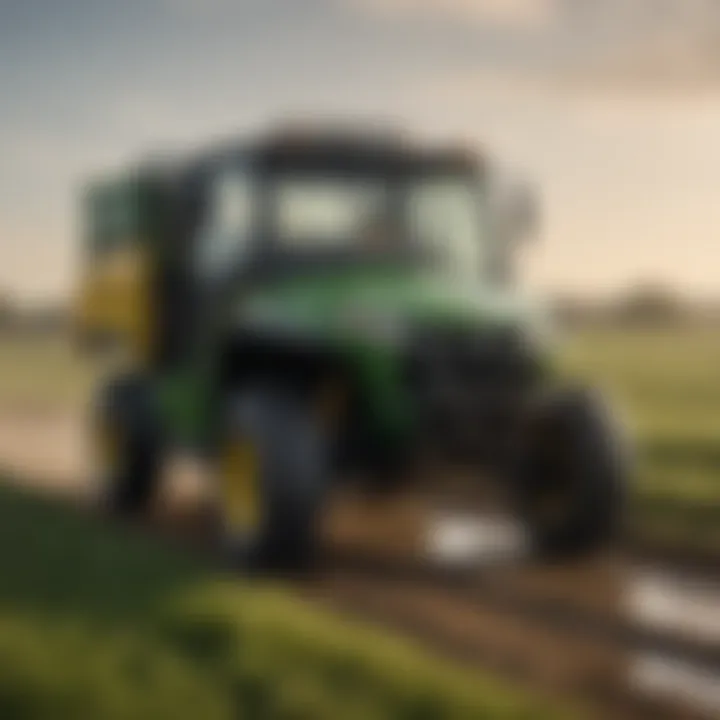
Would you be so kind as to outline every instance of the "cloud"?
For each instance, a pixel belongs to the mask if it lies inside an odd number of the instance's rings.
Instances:
[[[720,88],[720,3],[715,0],[608,0],[596,3],[580,0],[565,0],[564,30],[586,41],[582,47],[572,48],[565,60],[565,75],[571,79],[623,88],[677,89]]]
[[[348,0],[351,4],[366,11],[390,18],[416,19],[425,18],[443,18],[451,20],[470,21],[480,24],[513,28],[533,28],[542,26],[551,21],[556,7],[556,0]]]
[[[585,87],[607,91],[694,91],[720,88],[720,0],[342,0],[381,18],[405,22],[409,28],[418,19],[433,18],[446,21],[438,27],[438,33],[447,30],[447,23],[465,27],[471,22],[480,29],[495,33],[499,43],[483,45],[485,57],[477,60],[475,70],[484,63],[512,74],[521,73],[576,90]],[[491,47],[502,48],[502,55],[493,56]]]
[[[211,15],[218,11],[230,9],[233,6],[231,0],[158,0],[161,6],[172,12],[192,17],[194,16]]]

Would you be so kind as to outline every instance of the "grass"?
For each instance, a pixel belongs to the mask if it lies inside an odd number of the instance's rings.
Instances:
[[[693,442],[704,441],[717,444],[720,439],[720,333],[718,328],[690,327],[660,330],[594,330],[577,333],[569,338],[566,362],[571,370],[607,387],[616,394],[630,412],[643,441]]]
[[[476,718],[556,718],[560,712],[495,682],[425,655],[418,647],[328,615],[272,587],[244,585],[210,570],[203,563],[128,528],[105,527],[100,521],[7,488],[0,488],[0,717],[16,719],[90,720],[163,719],[337,720],[458,720]]]

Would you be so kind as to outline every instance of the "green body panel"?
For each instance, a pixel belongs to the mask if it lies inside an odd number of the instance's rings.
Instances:
[[[273,319],[312,327],[340,340],[361,329],[353,321],[363,322],[366,317],[386,318],[401,325],[420,321],[469,326],[480,331],[492,327],[534,324],[542,318],[533,305],[526,303],[514,292],[486,288],[480,282],[470,283],[438,273],[425,273],[409,270],[389,270],[369,272],[346,272],[329,275],[319,275],[268,287],[246,299],[244,310],[246,316]]]
[[[222,340],[237,327],[257,327],[281,337],[319,344],[339,354],[350,368],[368,406],[377,432],[388,438],[403,436],[412,426],[412,409],[400,383],[401,357],[406,334],[420,323],[473,328],[478,334],[500,327],[513,327],[524,331],[539,358],[551,361],[545,316],[535,303],[524,302],[515,294],[477,284],[469,286],[441,274],[428,274],[406,269],[329,272],[269,284],[249,294],[238,295],[221,313],[208,341],[193,360],[182,370],[161,380],[158,387],[160,400],[167,426],[175,437],[190,444],[201,441],[213,417],[213,392],[214,370]]]
[[[198,369],[189,366],[179,371],[161,377],[157,385],[157,399],[166,433],[171,437],[174,443],[184,446],[197,446],[201,441],[209,420],[207,407],[210,396],[208,384],[209,376]]]

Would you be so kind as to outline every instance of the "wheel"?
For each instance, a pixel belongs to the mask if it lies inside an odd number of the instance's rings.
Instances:
[[[103,510],[111,514],[121,516],[133,516],[142,513],[148,506],[157,487],[160,472],[161,450],[160,434],[148,383],[140,375],[126,374],[111,380],[100,392],[96,402],[92,429],[98,486],[97,500]]]
[[[546,397],[530,412],[521,443],[517,483],[519,512],[527,527],[534,548],[541,556],[560,557],[592,553],[610,544],[618,534],[624,512],[630,464],[626,441],[604,402],[596,394],[583,390],[569,390]]]
[[[328,445],[324,425],[317,413],[313,413],[305,402],[290,392],[271,387],[258,387],[245,389],[230,401],[220,440],[217,465],[220,532],[224,550],[235,567],[258,571],[295,571],[309,569],[316,554],[318,513],[328,485],[329,463]]]

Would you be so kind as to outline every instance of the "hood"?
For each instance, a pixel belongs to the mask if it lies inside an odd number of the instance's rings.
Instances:
[[[387,327],[391,336],[393,329],[399,333],[406,327],[433,323],[459,325],[480,329],[495,327],[539,328],[546,316],[538,304],[520,296],[517,292],[484,286],[479,281],[471,285],[442,276],[403,272],[375,273],[368,274],[342,274],[291,281],[263,289],[243,303],[242,315],[248,320],[265,325],[271,323],[309,329],[313,327],[323,334],[343,332],[362,332],[373,327]]]

